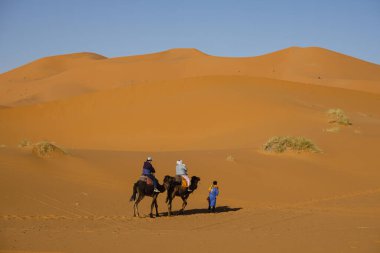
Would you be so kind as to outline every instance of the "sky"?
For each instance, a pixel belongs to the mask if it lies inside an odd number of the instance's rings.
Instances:
[[[175,48],[196,48],[210,55],[240,57],[261,55],[294,46],[316,46],[325,48],[378,64],[380,64],[380,0],[216,0],[61,0],[0,0],[0,73],[4,72],[42,57],[77,52],[93,52],[109,57],[125,56],[150,53]]]

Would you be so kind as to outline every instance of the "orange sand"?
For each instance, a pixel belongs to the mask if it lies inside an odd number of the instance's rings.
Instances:
[[[380,252],[380,161],[378,149],[380,142],[380,66],[320,48],[290,48],[266,55],[246,58],[229,58],[210,56],[194,49],[176,49],[154,54],[110,59],[91,53],[84,53],[44,58],[0,75],[0,252],[138,252],[152,250],[158,252]],[[189,199],[186,215],[156,218],[132,218],[132,205],[128,201],[144,160],[152,154],[160,183],[164,176],[175,172],[175,160],[183,159],[191,174],[201,177],[201,185]],[[273,154],[262,151],[262,145],[271,137],[278,135],[306,136],[323,150],[322,154],[296,153]],[[16,147],[24,138],[33,142],[50,140],[66,148],[71,155],[44,159],[34,156],[30,149]],[[342,108],[353,123],[332,133],[326,111],[331,108]],[[220,208],[218,214],[207,214],[207,187],[215,179],[219,181],[221,193],[217,203]],[[165,194],[159,197],[159,212],[166,215]],[[141,203],[141,213],[149,214],[149,197]],[[178,210],[181,202],[177,198],[173,209]]]
[[[65,98],[89,92],[161,80],[174,80],[192,77],[213,76],[227,76],[262,77],[279,80],[291,81],[365,91],[380,93],[380,66],[321,48],[300,48],[294,47],[258,57],[232,58],[209,56],[195,49],[175,49],[153,54],[109,59],[93,53],[81,53],[49,57],[41,59],[0,75],[0,99],[1,105],[25,105]]]

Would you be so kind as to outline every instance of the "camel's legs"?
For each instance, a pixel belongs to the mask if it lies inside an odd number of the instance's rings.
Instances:
[[[187,204],[187,198],[182,196],[183,197],[181,197],[183,201],[182,208],[180,211],[182,213],[183,213],[185,208]]]
[[[171,216],[171,211],[172,203],[170,202],[172,202],[171,198],[169,198],[168,203],[168,216]]]
[[[158,208],[157,199],[156,197],[155,202],[156,216],[157,217],[159,217],[160,216],[158,212]]]
[[[156,204],[156,200],[158,195],[153,195],[152,198],[151,209],[150,213],[150,217],[153,218],[153,208]]]
[[[139,197],[139,195],[137,192],[137,198],[135,198],[133,206],[133,210],[134,212],[133,217],[136,217],[136,203]]]
[[[176,195],[176,190],[174,190],[171,194],[170,198],[169,196],[168,209],[168,216],[171,216],[172,212],[172,202]]]
[[[138,207],[139,202],[143,199],[144,196],[139,194],[138,193],[138,197],[136,201],[135,202],[134,207],[135,207],[137,212],[137,216],[140,217]],[[136,217],[135,213],[134,216]]]
[[[174,196],[170,196],[168,203],[168,216],[171,216],[172,212],[172,202],[175,196],[174,194]]]

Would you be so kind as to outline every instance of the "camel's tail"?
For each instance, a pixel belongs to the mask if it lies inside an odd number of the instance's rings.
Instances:
[[[137,191],[138,183],[135,183],[133,187],[133,193],[130,199],[130,201],[135,201],[136,199]]]

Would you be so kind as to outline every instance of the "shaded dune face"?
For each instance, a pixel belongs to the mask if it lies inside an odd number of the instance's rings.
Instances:
[[[79,53],[49,57],[41,59],[0,75],[0,105],[5,106],[13,106],[33,104],[49,101],[58,100],[91,92],[153,81],[170,80],[204,76],[232,76],[263,77],[278,80],[292,81],[326,86],[380,93],[380,66],[328,50],[314,47],[308,48],[301,48],[293,47],[262,56],[237,58],[212,56],[195,49],[173,49],[157,53],[126,57],[109,58],[93,53]]]

